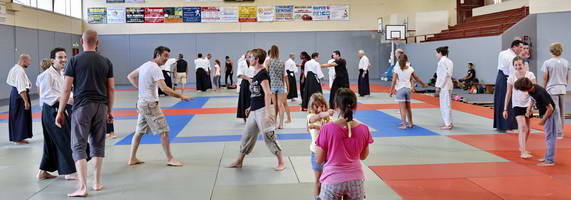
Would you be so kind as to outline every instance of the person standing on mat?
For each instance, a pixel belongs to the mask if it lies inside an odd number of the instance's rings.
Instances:
[[[186,87],[189,69],[188,71],[188,64],[186,60],[184,60],[184,56],[183,54],[179,54],[178,59],[176,62],[175,85],[179,85],[177,86],[180,87],[180,93],[183,94]],[[173,89],[176,90],[176,88]]]
[[[239,79],[240,84],[238,104],[237,111],[237,118],[242,118],[246,122],[249,114],[245,111],[250,107],[251,99],[250,84],[252,77],[253,79],[255,69],[250,64],[247,58],[250,54],[250,51],[247,51],[243,57],[245,57],[238,64],[237,75]]]
[[[130,83],[136,88],[138,88],[138,98],[137,107],[138,115],[136,131],[132,139],[131,152],[128,164],[133,165],[142,164],[143,162],[137,159],[136,155],[141,139],[144,134],[151,133],[160,134],[162,147],[167,157],[167,166],[183,166],[183,163],[175,159],[171,152],[169,138],[169,128],[167,122],[163,113],[159,106],[158,88],[162,89],[170,96],[176,97],[188,102],[191,98],[176,92],[166,86],[163,75],[161,74],[159,66],[163,64],[169,59],[170,51],[169,47],[159,46],[154,51],[154,56],[152,61],[148,61],[132,72],[127,77]]]
[[[279,48],[273,44],[269,52],[269,59],[265,62],[265,66],[267,66],[268,72],[270,76],[270,88],[272,93],[271,98],[274,103],[276,110],[275,115],[277,120],[276,127],[278,129],[282,129],[284,121],[284,113],[289,108],[287,105],[287,93],[286,89],[287,81],[287,75],[285,72],[285,66],[284,62],[279,60]],[[291,123],[291,117],[290,115],[285,123]]]
[[[295,59],[295,55],[293,54],[289,54],[289,58],[285,63],[286,72],[288,77],[288,83],[289,83],[287,87],[288,88],[287,99],[290,100],[295,101],[295,100],[298,96],[297,86],[296,81],[295,73],[299,72],[298,71],[297,67],[294,60]]]
[[[539,111],[540,119],[538,125],[544,126],[544,130],[546,146],[546,152],[544,158],[537,160],[541,162],[537,164],[537,166],[544,167],[555,166],[555,159],[556,141],[557,143],[556,135],[558,123],[561,123],[557,120],[559,119],[557,111],[554,106],[556,106],[549,93],[545,89],[538,85],[533,83],[532,81],[527,78],[520,78],[514,83],[514,88],[521,91],[526,92],[531,96],[534,103],[529,104],[527,115],[531,117],[531,113],[534,104]]]
[[[171,72],[172,64],[173,66],[176,62],[176,60],[175,58],[171,58],[161,66],[160,65],[164,78],[165,76],[165,82],[169,88],[173,88],[173,85],[171,76]],[[167,95],[166,93],[161,90],[159,90],[159,95],[163,94],[166,95]]]
[[[311,58],[309,54],[307,52],[303,51],[300,53],[300,57],[301,63],[297,65],[299,66],[301,70],[300,71],[300,94],[303,102],[304,97],[305,83],[306,76],[305,75],[305,63],[312,59]]]
[[[452,118],[451,113],[451,94],[453,87],[452,77],[453,73],[453,63],[448,57],[449,50],[447,46],[446,46],[436,48],[436,56],[438,59],[437,76],[436,85],[435,83],[436,90],[436,94],[438,94],[440,102],[440,109],[442,117],[444,124],[441,128],[443,130],[450,130],[454,127]]]
[[[518,139],[520,154],[520,158],[527,159],[532,157],[531,153],[527,151],[526,147],[526,143],[530,134],[530,119],[527,115],[527,109],[530,103],[530,98],[527,92],[520,91],[513,88],[514,84],[518,79],[523,78],[527,78],[531,80],[535,85],[536,79],[534,74],[526,69],[523,58],[517,56],[513,61],[514,69],[515,71],[508,77],[507,81],[506,98],[504,104],[504,110],[503,115],[504,119],[509,118],[508,113],[508,107],[510,100],[513,107],[515,117],[517,121],[519,133]]]
[[[229,168],[242,168],[244,159],[253,149],[260,133],[262,133],[267,147],[276,156],[278,163],[274,169],[277,171],[282,171],[286,168],[282,153],[282,149],[277,140],[277,134],[274,126],[275,120],[271,107],[271,94],[269,81],[270,77],[268,72],[263,66],[266,56],[266,52],[262,49],[254,49],[250,51],[248,58],[255,67],[255,74],[251,81],[250,89],[251,93],[251,104],[247,111],[249,114],[241,141],[240,154],[236,161],[227,166]]]
[[[207,60],[203,58],[203,57],[202,53],[198,53],[198,58],[194,60],[196,75],[196,87],[197,91],[201,91],[204,92],[208,90],[208,79],[210,78],[208,73],[209,69],[209,65]]]
[[[562,140],[564,136],[563,131],[565,121],[565,106],[566,102],[565,98],[567,85],[568,85],[569,75],[571,69],[567,60],[561,57],[563,50],[563,45],[560,43],[553,43],[550,47],[550,51],[553,57],[545,61],[541,69],[544,74],[543,77],[543,85],[549,93],[555,104],[555,108],[558,112],[561,123],[559,127],[557,138]]]
[[[232,87],[233,81],[233,62],[229,56],[226,56],[225,59],[225,84],[226,88],[230,89]],[[230,79],[230,82],[228,82],[228,79]]]
[[[369,59],[365,54],[364,50],[359,50],[358,53],[358,57],[360,58],[358,68],[359,68],[358,87],[359,96],[363,97],[369,95],[370,95],[369,76],[369,69],[371,66]]]
[[[322,93],[321,80],[324,76],[321,70],[321,66],[318,61],[319,59],[319,53],[316,52],[311,55],[312,59],[305,63],[305,71],[304,69],[305,75],[304,92],[302,102],[302,111],[306,111],[308,106],[309,98],[315,93]]]
[[[213,77],[211,63],[212,54],[208,53],[205,59],[207,61],[205,62],[207,70],[208,77],[207,80],[207,89],[212,89],[213,87]]]
[[[30,143],[26,139],[33,137],[32,128],[32,123],[31,100],[29,95],[29,91],[31,87],[31,81],[29,80],[25,70],[31,63],[31,57],[27,54],[21,54],[18,63],[9,71],[6,82],[11,88],[9,108],[9,140],[18,144],[26,144]]]
[[[335,50],[332,54],[334,61],[330,63],[326,64],[323,64],[322,67],[330,67],[334,68],[335,72],[335,75],[330,92],[329,103],[330,108],[333,109],[334,104],[335,100],[335,95],[340,88],[349,88],[349,77],[346,66],[346,61],[341,56],[341,54],[339,50]]]
[[[102,56],[95,51],[99,43],[96,31],[89,29],[84,32],[80,41],[83,47],[84,51],[69,60],[65,68],[65,80],[63,90],[63,94],[60,98],[59,102],[69,102],[71,90],[73,84],[73,96],[74,100],[73,111],[71,115],[71,138],[72,156],[75,162],[76,170],[78,171],[79,185],[78,190],[67,195],[71,197],[83,197],[87,196],[87,154],[86,149],[89,141],[90,155],[94,161],[94,181],[93,190],[98,191],[102,189],[101,176],[102,163],[105,151],[106,122],[113,120],[112,111],[114,96],[114,87],[113,66],[110,60]],[[60,129],[65,125],[65,112],[66,103],[60,103],[55,122]]]
[[[503,119],[503,111],[506,93],[507,85],[507,79],[512,72],[514,71],[512,62],[515,57],[521,53],[523,45],[523,42],[520,40],[514,40],[511,45],[511,48],[503,51],[499,53],[498,60],[498,71],[494,91],[494,120],[493,127],[501,131],[505,131],[510,132],[518,127],[514,116],[512,107],[511,102],[507,102],[511,105],[507,105],[508,111],[508,116],[511,116],[507,119]]]
[[[65,49],[57,47],[50,52],[50,58],[53,64],[37,77],[36,85],[39,89],[40,103],[42,107],[42,113],[41,117],[44,140],[44,146],[42,159],[37,177],[39,179],[48,179],[58,177],[49,173],[57,170],[59,175],[65,175],[65,179],[69,180],[73,179],[77,179],[76,170],[72,156],[72,152],[70,140],[70,131],[71,127],[69,121],[65,123],[63,128],[59,128],[55,126],[55,119],[59,105],[59,98],[63,92],[64,78],[61,72],[67,61],[67,57]],[[66,106],[66,115],[71,114],[71,107],[69,104],[73,102],[70,98],[70,102],[65,102]]]

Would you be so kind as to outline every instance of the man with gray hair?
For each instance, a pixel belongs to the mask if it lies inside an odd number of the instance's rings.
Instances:
[[[73,57],[66,63],[64,76],[65,78],[62,97],[61,95],[59,102],[68,102],[73,84],[74,103],[71,118],[71,141],[72,155],[78,173],[79,185],[78,190],[67,195],[70,197],[83,197],[87,196],[87,155],[86,150],[89,140],[90,150],[90,155],[94,161],[94,181],[93,190],[98,191],[102,189],[101,176],[102,163],[105,152],[106,123],[113,120],[112,111],[114,96],[114,88],[113,67],[111,61],[95,52],[99,42],[97,38],[97,33],[93,30],[89,29],[84,32],[80,41],[85,51]],[[56,125],[61,128],[65,120],[64,112],[66,104],[60,103],[56,119]]]
[[[28,144],[27,139],[32,137],[32,119],[31,104],[29,94],[29,90],[31,87],[31,83],[25,71],[25,70],[31,63],[31,57],[27,54],[21,54],[18,63],[9,71],[6,83],[11,87],[9,110],[9,140],[18,144]]]
[[[369,75],[368,71],[370,66],[371,66],[370,62],[368,58],[365,54],[364,50],[359,50],[358,52],[358,56],[360,59],[358,67],[359,69],[358,86],[358,90],[359,96],[364,97],[362,96],[370,95],[369,80]]]

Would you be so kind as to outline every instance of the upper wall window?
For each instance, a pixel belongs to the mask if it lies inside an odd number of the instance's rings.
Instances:
[[[82,18],[82,0],[12,0],[14,3],[41,9],[50,11],[55,12],[60,14],[74,17],[78,18]]]

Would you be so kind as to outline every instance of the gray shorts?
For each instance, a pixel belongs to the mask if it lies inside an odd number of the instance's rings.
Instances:
[[[400,102],[410,102],[411,98],[411,89],[409,88],[402,88],[398,90],[395,97],[395,101]]]
[[[355,180],[336,184],[321,184],[320,200],[336,200],[340,199],[349,200],[361,200],[365,199],[365,195],[364,180]]]
[[[136,131],[138,133],[144,133],[142,134],[148,133],[161,134],[169,131],[169,128],[166,119],[159,106],[158,102],[137,102],[138,117]]]
[[[104,157],[107,114],[107,105],[98,103],[88,103],[75,109],[71,115],[71,139],[72,156],[75,161],[87,159],[86,149],[88,144],[90,146],[90,157]]]

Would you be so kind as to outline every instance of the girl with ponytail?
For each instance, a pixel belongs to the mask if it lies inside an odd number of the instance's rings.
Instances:
[[[342,196],[346,199],[355,199],[359,200],[364,199],[364,174],[361,165],[361,160],[365,160],[368,157],[369,151],[368,145],[373,143],[373,139],[367,126],[354,120],[353,115],[357,107],[357,99],[355,93],[351,90],[347,88],[342,88],[337,91],[335,98],[335,112],[338,113],[338,119],[321,127],[320,132],[315,143],[317,147],[317,163],[324,163],[323,172],[320,179],[321,185],[320,200],[341,199]]]

